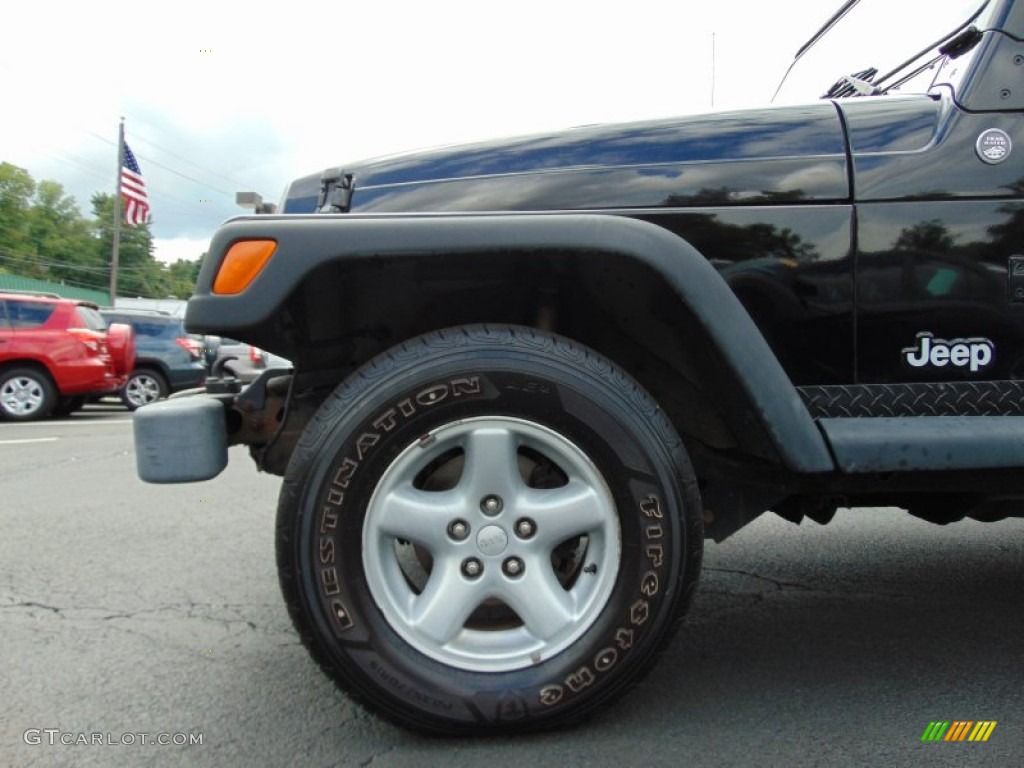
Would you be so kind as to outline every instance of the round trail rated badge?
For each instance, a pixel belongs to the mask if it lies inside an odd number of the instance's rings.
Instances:
[[[992,128],[984,131],[979,135],[976,144],[976,151],[980,159],[985,163],[994,165],[1004,162],[1009,156],[1012,150],[1012,141],[1009,135],[1001,129]]]

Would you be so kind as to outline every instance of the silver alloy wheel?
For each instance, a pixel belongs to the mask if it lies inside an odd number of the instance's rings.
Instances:
[[[138,373],[131,376],[125,386],[124,391],[125,397],[133,406],[138,407],[154,402],[160,398],[162,393],[161,384],[153,375],[146,373]]]
[[[606,605],[617,578],[622,549],[619,521],[611,491],[591,460],[572,442],[545,426],[512,417],[480,417],[453,422],[437,428],[404,449],[383,474],[368,506],[363,532],[364,567],[370,592],[387,622],[401,638],[428,657],[462,670],[501,672],[534,666],[569,647],[593,625]]]
[[[39,411],[43,407],[46,397],[44,386],[39,380],[27,375],[20,375],[7,379],[0,390],[0,404],[5,412],[13,416],[28,417]]]

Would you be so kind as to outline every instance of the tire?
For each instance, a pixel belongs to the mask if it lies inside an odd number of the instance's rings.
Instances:
[[[120,393],[122,401],[129,410],[133,411],[138,408],[166,397],[170,391],[165,378],[158,372],[152,369],[140,368],[131,373]]]
[[[0,416],[8,420],[26,421],[44,418],[52,411],[57,401],[56,389],[48,375],[37,368],[11,368],[0,373]]]
[[[362,367],[326,400],[303,435],[287,468],[278,510],[277,553],[280,582],[294,624],[315,660],[351,697],[393,722],[429,734],[505,733],[562,726],[587,716],[623,693],[650,668],[678,624],[696,586],[703,544],[702,515],[694,475],[678,435],[650,397],[626,374],[594,352],[568,340],[528,328],[472,326],[434,333],[406,342]]]

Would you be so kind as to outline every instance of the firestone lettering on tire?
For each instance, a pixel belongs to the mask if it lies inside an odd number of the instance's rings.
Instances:
[[[650,571],[645,574],[641,584],[640,592],[649,598],[653,597],[659,592],[659,581],[657,575],[654,571]]]
[[[334,599],[331,603],[332,613],[337,627],[340,632],[344,632],[352,629],[354,625],[349,612],[342,601],[338,599]]]
[[[559,685],[547,685],[539,691],[538,699],[540,704],[545,707],[550,707],[559,703],[564,698],[564,688]]]
[[[647,621],[650,614],[650,603],[645,599],[639,599],[630,607],[629,620],[634,627],[642,627]],[[599,673],[606,672],[612,668],[620,658],[615,648],[605,648],[597,654],[594,660],[594,669]],[[663,518],[659,497],[651,493],[640,501],[639,509],[644,518]],[[648,570],[642,577],[639,590],[641,595],[646,598],[653,598],[658,594],[660,587],[657,573],[653,570]],[[543,706],[552,706],[560,702],[564,697],[564,690],[559,686],[548,685],[539,690],[538,699]],[[634,646],[635,629],[620,628],[615,631],[614,639],[619,649],[626,653]],[[652,545],[647,547],[645,555],[652,561],[652,568],[660,568],[663,563],[663,547],[659,545]],[[662,530],[660,524],[645,528],[647,538],[661,538]],[[575,686],[567,679],[565,684],[573,694],[579,691],[581,686]]]
[[[614,648],[604,648],[594,657],[594,668],[599,672],[606,672],[614,666],[618,659],[618,651]]]
[[[641,512],[645,517],[661,519],[663,515],[659,498],[652,494],[643,499],[640,503],[640,508]]]
[[[565,680],[565,684],[573,693],[577,693],[590,686],[595,682],[596,678],[588,666],[584,666],[568,676]]]

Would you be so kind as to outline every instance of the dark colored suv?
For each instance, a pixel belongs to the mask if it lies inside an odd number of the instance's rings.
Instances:
[[[132,410],[165,397],[174,392],[200,386],[205,382],[206,373],[202,345],[185,332],[182,319],[156,310],[113,309],[100,311],[108,323],[122,323],[130,325],[135,330],[136,352],[135,366],[120,392],[120,396],[126,407]]]
[[[23,421],[43,418],[50,414],[65,415],[81,407],[87,397],[115,392],[124,385],[134,357],[132,330],[122,325],[108,326],[95,304],[50,295],[0,292],[0,418]]]

